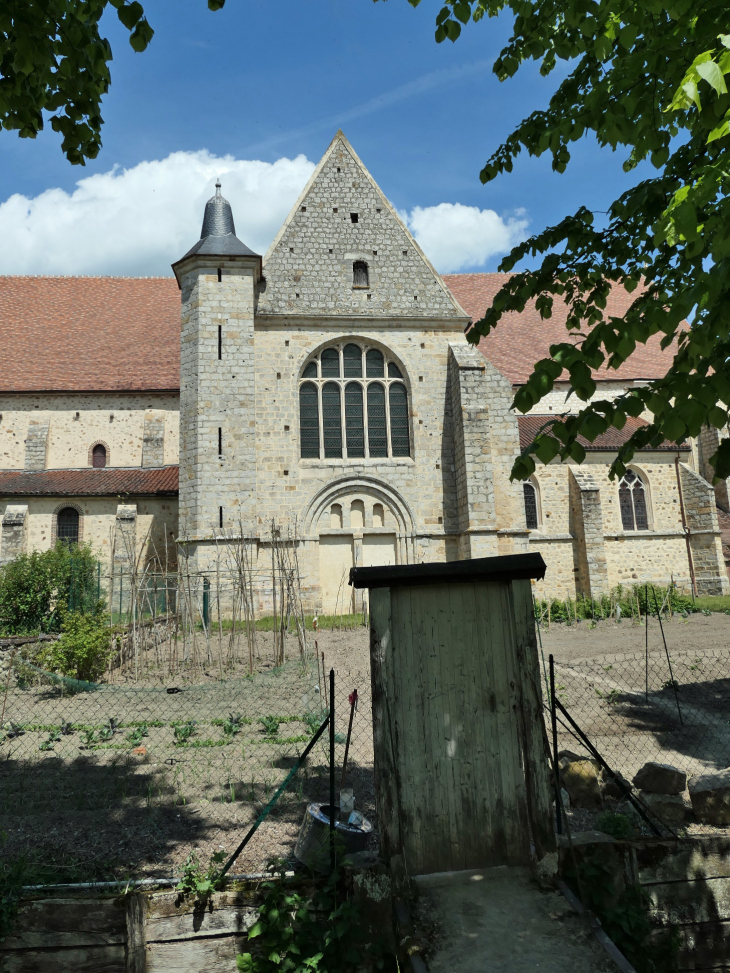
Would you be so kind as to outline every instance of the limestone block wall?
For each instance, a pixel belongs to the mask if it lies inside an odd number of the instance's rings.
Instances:
[[[553,389],[536,405],[532,408],[528,414],[545,415],[552,413],[558,414],[568,412],[576,412],[575,397],[568,398],[569,388],[569,382],[559,381],[554,383]],[[634,384],[625,381],[607,380],[599,380],[597,385],[595,393],[587,402],[605,399],[612,400],[616,398],[626,390],[628,384]],[[650,414],[646,413],[644,417],[648,418]]]
[[[704,426],[696,442],[697,454],[697,468],[702,477],[710,483],[714,480],[715,472],[709,461],[718,449],[721,439],[727,438],[729,434],[728,428],[721,430],[712,427]],[[727,479],[718,481],[714,486],[716,501],[724,510],[730,511],[730,489]]]
[[[107,446],[107,466],[133,467],[142,465],[145,414],[152,411],[159,416],[164,442],[162,451],[163,461],[160,465],[176,464],[178,460],[179,420],[179,396],[175,393],[97,393],[93,394],[41,393],[24,395],[0,395],[0,469],[39,469],[84,468],[91,465],[90,452],[94,443],[101,442]],[[26,440],[31,427],[39,429],[48,428],[45,451],[32,468],[26,465]]]
[[[141,466],[146,467],[160,467],[164,465],[165,425],[165,414],[159,410],[147,410],[144,417],[142,459]]]
[[[717,512],[715,491],[707,481],[683,464],[679,466],[687,526],[691,533],[690,543],[698,592],[709,594],[719,594],[730,593],[730,584],[725,570]]]
[[[180,528],[188,538],[211,537],[214,531],[233,527],[241,521],[248,525],[254,522],[256,514],[256,476],[254,338],[254,292],[257,261],[249,258],[198,258],[182,277],[181,361]]]
[[[536,597],[574,597],[584,583],[587,561],[583,565],[583,577],[576,548],[580,535],[576,506],[578,494],[574,486],[572,498],[569,477],[590,477],[599,492],[603,531],[597,532],[591,547],[595,553],[599,550],[602,532],[605,559],[606,583],[609,589],[619,584],[628,585],[651,581],[664,585],[672,579],[689,593],[691,582],[679,502],[679,497],[673,453],[643,451],[632,466],[645,483],[649,530],[627,532],[623,530],[618,499],[618,482],[607,477],[612,457],[609,453],[589,453],[582,467],[556,462],[538,468],[534,480],[539,489],[541,518],[538,530],[531,532],[529,540],[530,550],[539,551],[548,565],[546,579],[535,586]],[[681,464],[683,479],[687,477],[692,506],[690,529],[697,535],[693,539],[706,575],[706,589],[718,584],[724,590],[726,574],[713,521],[714,508],[708,500],[709,485],[685,464]]]
[[[25,546],[26,551],[47,550],[52,546],[54,536],[53,525],[55,512],[67,505],[77,507],[81,515],[80,531],[83,543],[90,543],[96,555],[103,564],[109,566],[112,536],[116,528],[116,517],[119,500],[115,497],[31,497],[0,502],[0,517],[18,506],[26,507]],[[177,534],[177,502],[175,498],[130,498],[128,502],[136,508],[136,548],[139,552],[146,540],[146,549],[142,561],[157,551],[162,559],[167,545],[171,564],[175,563],[176,556],[175,541]],[[16,556],[20,551],[6,545],[4,528],[0,545],[0,561]]]
[[[48,417],[34,417],[29,423],[25,443],[25,456],[24,469],[36,471],[45,469],[48,449],[49,421]]]
[[[602,507],[599,488],[590,471],[571,465],[569,475],[570,514],[572,519],[574,540],[573,547],[577,593],[586,597],[596,599],[609,591],[606,556],[604,543]]]
[[[27,504],[8,504],[2,516],[2,524],[0,536],[0,563],[4,563],[26,552],[27,546],[28,508]]]

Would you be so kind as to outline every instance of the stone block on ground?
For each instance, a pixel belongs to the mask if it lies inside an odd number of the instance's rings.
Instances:
[[[567,790],[572,806],[582,808],[601,807],[602,801],[598,773],[594,761],[586,758],[582,759],[571,759],[565,757],[560,760],[560,776],[563,787]]]
[[[616,801],[620,801],[626,797],[627,792],[631,793],[631,783],[621,774],[616,771],[616,777],[612,776],[602,769],[599,777],[602,796],[605,799]],[[622,788],[619,781],[623,783],[624,787]]]
[[[723,826],[730,824],[730,767],[713,774],[706,774],[690,780],[689,785],[689,792],[695,817],[702,823]]]
[[[663,822],[671,827],[683,823],[685,816],[685,807],[683,798],[679,795],[671,794],[662,794],[639,790],[637,796],[650,811]]]
[[[681,794],[686,789],[687,779],[686,773],[671,765],[652,761],[645,763],[633,778],[633,783],[638,789],[648,792],[669,795]]]

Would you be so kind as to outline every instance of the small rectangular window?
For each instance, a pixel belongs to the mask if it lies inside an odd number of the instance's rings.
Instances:
[[[356,225],[359,221],[359,217],[358,213],[352,213],[351,211],[350,216],[351,222]]]
[[[223,526],[223,508],[221,505],[219,508],[219,526],[222,530]]]
[[[222,269],[218,267],[217,272],[217,278],[219,283],[222,282]]]
[[[222,325],[218,325],[218,360],[222,360]]]
[[[218,453],[219,457],[222,457],[222,427],[218,427]]]

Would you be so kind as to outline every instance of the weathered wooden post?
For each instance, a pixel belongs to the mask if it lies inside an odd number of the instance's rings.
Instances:
[[[523,554],[450,562],[351,569],[350,584],[370,589],[371,657],[376,796],[382,852],[391,865],[412,875],[529,862],[532,843],[537,859],[554,848],[549,785],[549,749],[543,720],[540,678],[530,578],[543,579],[546,567],[540,554]]]

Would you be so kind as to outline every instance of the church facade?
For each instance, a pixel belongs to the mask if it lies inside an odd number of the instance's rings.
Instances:
[[[726,485],[711,486],[707,461],[714,449],[710,431],[697,442],[641,451],[621,483],[608,480],[608,467],[629,427],[588,444],[585,464],[550,463],[525,484],[510,481],[511,462],[549,415],[565,411],[566,385],[559,383],[536,415],[518,416],[510,409],[514,391],[529,376],[532,363],[565,334],[559,316],[541,323],[533,309],[507,319],[478,348],[467,343],[464,330],[485,311],[501,282],[500,274],[438,275],[343,135],[337,134],[265,256],[253,253],[236,235],[233,214],[219,187],[206,207],[201,238],[173,267],[174,278],[0,278],[0,358],[4,360],[0,403],[0,561],[51,545],[58,538],[90,542],[107,564],[155,557],[169,564],[182,552],[191,571],[212,576],[227,544],[245,536],[262,566],[270,563],[271,526],[296,539],[302,588],[309,609],[331,611],[342,605],[343,581],[352,565],[445,560],[540,550],[549,568],[536,594],[597,597],[619,584],[670,581],[708,593],[729,592],[722,531],[728,502]],[[663,373],[668,364],[657,343],[647,346],[619,371],[597,376],[600,398]],[[268,610],[263,584],[259,610]]]

